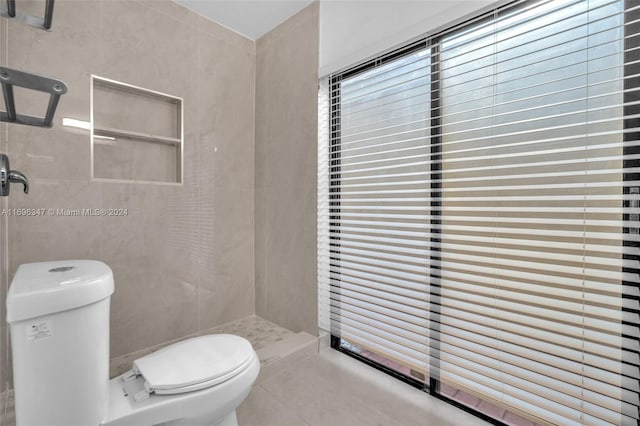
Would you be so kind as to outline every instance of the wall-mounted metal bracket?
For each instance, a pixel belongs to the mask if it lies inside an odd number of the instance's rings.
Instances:
[[[52,24],[54,5],[54,0],[46,0],[44,16],[43,18],[22,13],[16,11],[16,0],[6,0],[6,7],[0,3],[0,16],[3,16],[16,19],[34,27],[50,31]]]
[[[54,79],[11,69],[4,67],[0,67],[0,84],[2,88],[6,112],[0,111],[0,121],[40,127],[52,127],[53,119],[60,97],[68,91],[67,87],[64,82]],[[48,93],[51,95],[49,101],[45,117],[41,118],[18,114],[16,111],[13,86],[16,86]]]

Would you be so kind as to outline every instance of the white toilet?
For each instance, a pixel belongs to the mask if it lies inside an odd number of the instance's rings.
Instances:
[[[226,426],[237,425],[236,409],[248,394],[259,373],[259,360],[250,343],[241,337],[223,334],[198,337],[183,341],[136,360],[130,371],[109,381],[109,306],[114,287],[112,270],[103,262],[88,260],[72,260],[24,264],[19,267],[9,289],[7,300],[7,320],[10,326],[13,362],[16,420],[18,426],[88,426],[215,425]]]

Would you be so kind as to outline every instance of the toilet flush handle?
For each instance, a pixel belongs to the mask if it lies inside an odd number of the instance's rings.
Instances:
[[[10,183],[23,183],[23,190],[26,195],[29,191],[29,184],[28,180],[25,175],[18,171],[10,170],[10,166],[8,157],[4,154],[0,154],[0,196],[8,196],[10,192]]]

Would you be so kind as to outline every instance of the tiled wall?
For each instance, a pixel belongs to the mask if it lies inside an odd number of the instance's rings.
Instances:
[[[304,331],[317,334],[316,257],[317,118],[318,23],[318,1],[313,3],[256,42],[256,187],[255,197],[256,219],[256,314],[294,331]]]
[[[9,217],[9,279],[20,263],[77,258],[99,259],[110,265],[116,277],[111,312],[111,355],[115,357],[254,314],[254,149],[255,43],[169,1],[58,0],[55,7],[53,32],[46,32],[0,17],[0,25],[9,25],[8,54],[10,67],[63,79],[71,89],[61,100],[53,130],[8,125],[8,151],[13,167],[25,173],[31,181],[31,193],[25,196],[15,187],[9,200],[10,208],[128,208],[127,217]],[[62,116],[88,121],[90,77],[90,73],[184,98],[184,186],[98,182],[92,180],[90,173],[90,140],[87,132],[62,128]],[[34,4],[21,0],[18,7],[41,14],[42,1]],[[31,97],[26,109],[42,110],[46,104]],[[113,104],[112,108],[125,109],[130,106]]]
[[[5,391],[7,385],[8,359],[8,339],[7,326],[4,320],[5,316],[5,306],[4,302],[8,285],[7,266],[7,259],[6,255],[7,247],[7,237],[6,232],[7,220],[6,216],[0,214],[0,316],[0,394]],[[5,65],[6,59],[6,20],[0,17],[0,65]],[[6,153],[6,124],[0,122],[0,153]],[[7,208],[7,197],[0,197],[0,211]],[[0,398],[0,410],[5,409],[1,404],[4,399]]]

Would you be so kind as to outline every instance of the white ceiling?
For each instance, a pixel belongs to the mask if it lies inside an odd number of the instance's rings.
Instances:
[[[249,38],[255,40],[268,32],[310,4],[313,0],[173,0],[189,9]]]

